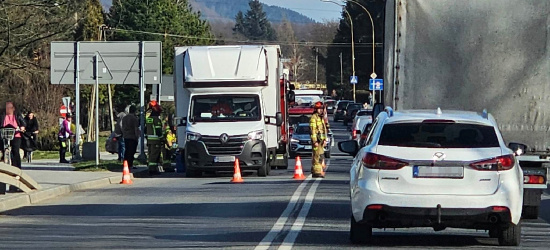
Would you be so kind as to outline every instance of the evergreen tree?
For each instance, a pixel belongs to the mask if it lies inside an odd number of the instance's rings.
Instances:
[[[275,41],[277,38],[276,31],[272,28],[271,24],[267,19],[267,15],[263,10],[262,5],[259,1],[253,0],[248,3],[250,8],[243,17],[242,11],[238,13],[235,19],[236,23],[234,30],[235,32],[243,35],[250,40],[258,41],[259,40]]]

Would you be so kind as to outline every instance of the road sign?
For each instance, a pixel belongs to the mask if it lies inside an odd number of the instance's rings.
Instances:
[[[369,90],[383,90],[383,79],[370,79],[369,82]]]
[[[350,76],[350,84],[357,84],[358,82],[358,77],[356,76]]]
[[[99,84],[139,84],[141,60],[141,44],[143,44],[143,60],[144,84],[160,84],[162,77],[162,49],[161,42],[155,41],[140,42],[138,41],[125,41],[121,42],[77,42],[51,42],[51,84],[75,84],[75,60],[78,49],[79,66],[79,84],[95,84],[94,75],[94,56],[97,51],[99,54]]]
[[[373,79],[376,79],[377,75],[377,74],[373,72],[370,76],[372,80]]]

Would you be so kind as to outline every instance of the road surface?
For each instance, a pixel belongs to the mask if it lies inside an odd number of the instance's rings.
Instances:
[[[177,174],[167,174],[154,178],[136,179],[132,186],[112,185],[107,188],[77,192],[39,204],[3,213],[0,217],[0,236],[1,248],[14,249],[31,248],[183,248],[290,249],[344,249],[357,247],[350,244],[348,238],[350,212],[348,182],[348,174],[351,158],[334,149],[327,173],[327,179],[309,179],[303,182],[292,180],[293,169],[272,171],[270,177],[264,178],[244,174],[245,184],[229,184],[231,174],[198,178],[185,178]],[[453,248],[498,248],[498,242],[483,231],[449,229],[439,232],[428,229],[404,229],[400,230],[375,230],[376,240],[371,248]],[[550,249],[550,197],[547,190],[544,195],[540,219],[523,221],[522,247],[536,249]],[[346,140],[349,134],[340,122],[332,126],[337,141]],[[307,158],[302,161],[306,175],[310,174],[311,160]]]

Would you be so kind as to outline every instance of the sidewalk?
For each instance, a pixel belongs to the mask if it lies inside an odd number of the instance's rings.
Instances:
[[[24,162],[22,166],[23,171],[36,181],[40,185],[40,189],[27,194],[25,193],[6,193],[6,195],[0,195],[0,212],[17,208],[40,202],[49,199],[72,192],[80,190],[98,188],[112,184],[119,184],[122,178],[122,172],[93,172],[75,171],[71,164],[60,164],[58,159],[54,160],[36,160],[29,164]],[[102,160],[116,160],[117,156],[102,152],[100,156]],[[134,173],[146,170],[144,166],[137,169],[130,169]]]

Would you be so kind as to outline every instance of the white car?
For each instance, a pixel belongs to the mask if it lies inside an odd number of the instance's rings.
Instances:
[[[358,111],[354,119],[353,123],[351,127],[351,139],[359,142],[361,133],[365,127],[365,125],[373,123],[372,122],[372,110],[364,110],[366,109]]]
[[[359,149],[355,141],[339,142],[339,150],[355,156],[350,173],[351,206],[352,210],[350,237],[353,243],[365,243],[372,239],[372,228],[392,228],[431,227],[436,231],[442,230],[448,227],[483,230],[488,230],[490,237],[498,238],[499,245],[519,245],[521,234],[520,218],[522,210],[523,188],[523,176],[522,171],[511,149],[507,148],[494,118],[486,112],[480,113],[457,111],[426,110],[395,112],[387,107],[385,112],[381,112],[375,120],[364,147]]]

